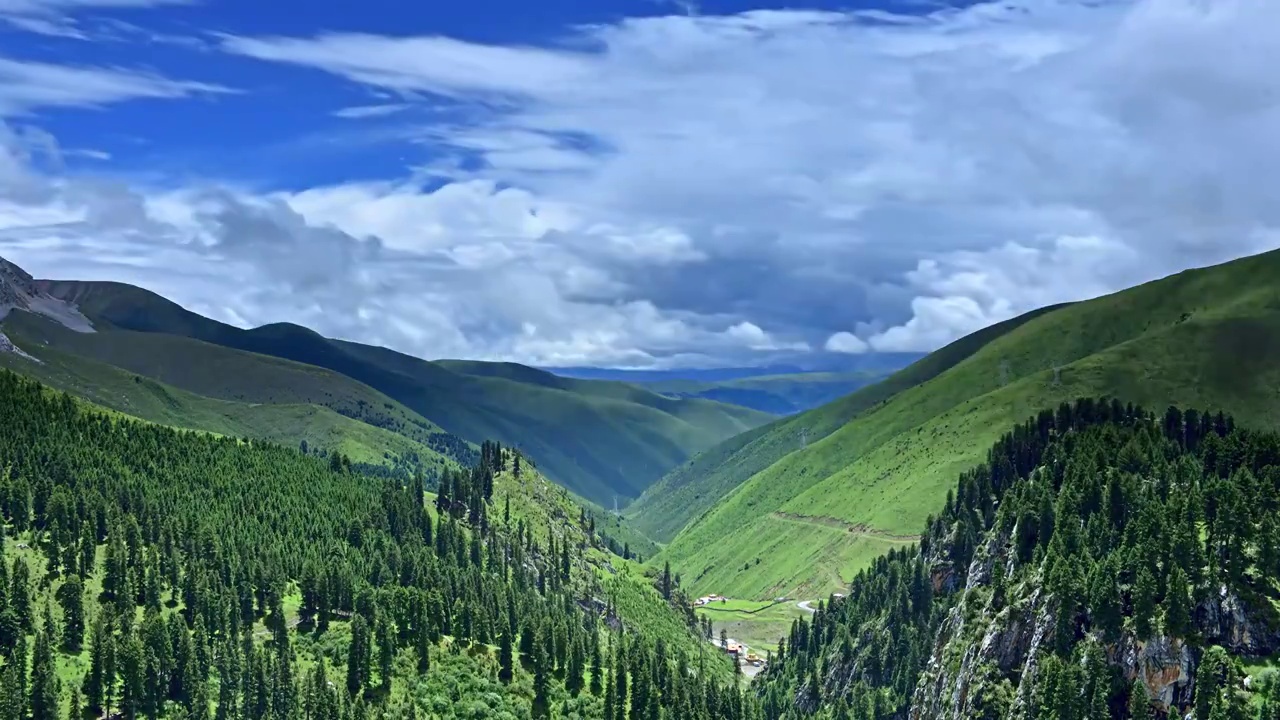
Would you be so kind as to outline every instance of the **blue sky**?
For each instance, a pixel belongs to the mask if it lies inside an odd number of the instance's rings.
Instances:
[[[344,338],[384,344],[427,357],[472,357],[542,364],[631,366],[734,365],[809,354],[929,350],[981,327],[1048,303],[1091,297],[1178,270],[1276,247],[1280,207],[1267,180],[1280,160],[1280,83],[1269,69],[1280,31],[1280,8],[1261,0],[1003,0],[999,3],[875,2],[801,4],[616,2],[327,3],[147,0],[0,0],[0,254],[43,276],[122,280],[154,289],[198,311],[245,326],[289,319]]]

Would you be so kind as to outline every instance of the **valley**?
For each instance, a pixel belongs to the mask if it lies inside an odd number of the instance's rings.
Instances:
[[[5,514],[5,568],[30,594],[8,634],[34,649],[32,683],[46,667],[84,695],[50,691],[63,715],[72,705],[170,717],[216,707],[321,702],[353,713],[426,707],[447,718],[476,712],[549,718],[795,720],[1012,718],[1022,710],[1079,720],[1118,706],[1167,715],[1197,706],[1221,713],[1280,706],[1270,658],[1280,651],[1280,514],[1272,507],[1280,465],[1276,388],[1280,342],[1280,254],[1270,253],[1181,274],[1098,299],[1045,309],[986,328],[821,407],[781,416],[697,397],[685,380],[662,387],[568,377],[509,363],[421,360],[284,326],[243,330],[204,319],[134,287],[24,280],[3,321],[7,436],[0,508]],[[163,631],[268,678],[298,675],[296,699],[253,701],[254,686],[230,682],[231,666],[208,665],[188,690],[178,655],[147,670],[173,679],[167,694],[127,696],[127,684],[94,686],[97,647],[144,648]],[[78,583],[89,642],[51,647],[74,619],[39,619]],[[244,503],[261,503],[310,528],[287,536],[263,529],[269,516]],[[263,565],[242,571],[224,552],[247,552],[265,542]],[[189,502],[202,505],[233,530],[221,541]],[[319,679],[346,667],[350,686],[326,695]],[[227,616],[211,609],[240,594],[245,605]],[[33,451],[75,442],[85,454]],[[320,546],[356,558],[333,565]],[[117,505],[120,492],[140,494],[142,504]],[[183,507],[174,515],[149,515],[152,505]],[[262,488],[257,476],[282,478],[278,487]],[[541,424],[524,433],[524,412]],[[157,471],[180,482],[157,486]],[[69,500],[86,493],[94,509]]]

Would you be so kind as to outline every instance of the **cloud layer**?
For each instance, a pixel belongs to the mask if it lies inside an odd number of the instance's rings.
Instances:
[[[377,104],[332,109],[340,123],[371,123],[423,150],[415,171],[401,178],[264,194],[234,187],[147,187],[37,172],[11,131],[0,159],[0,251],[42,273],[139,281],[211,315],[246,325],[288,318],[338,336],[382,343],[429,357],[466,356],[546,364],[638,365],[736,362],[809,349],[846,353],[932,349],[965,333],[1046,304],[1094,296],[1158,276],[1276,246],[1280,209],[1268,172],[1280,166],[1280,78],[1272,70],[1272,49],[1280,45],[1280,6],[1265,0],[1013,1],[923,16],[763,10],[729,17],[659,16],[575,29],[553,46],[485,46],[444,37],[387,37],[333,32],[301,37],[222,37],[224,52],[333,76],[380,95]],[[58,96],[0,91],[0,115],[59,102]],[[139,86],[112,84],[94,104],[150,95]],[[150,77],[175,95],[204,91],[198,87]]]

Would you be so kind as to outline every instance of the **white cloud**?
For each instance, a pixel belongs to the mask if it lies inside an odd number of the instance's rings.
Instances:
[[[260,59],[315,67],[365,83],[399,91],[423,91],[444,94],[484,91],[498,93],[526,93],[553,87],[566,87],[582,79],[588,67],[574,56],[537,49],[472,44],[441,36],[397,38],[355,33],[330,33],[314,39],[279,37],[254,38],[229,36],[224,39],[224,49],[230,52]]]
[[[334,33],[308,38],[225,38],[228,52],[315,68],[422,103],[454,102],[482,110],[469,125],[420,128],[424,140],[485,161],[474,177],[520,187],[534,203],[555,203],[581,223],[645,227],[680,238],[680,260],[665,269],[611,269],[623,298],[708,316],[738,316],[833,348],[928,349],[1039,304],[1088,297],[1183,268],[1225,259],[1256,248],[1253,239],[1280,225],[1280,208],[1266,179],[1280,161],[1280,78],[1272,70],[1272,49],[1280,43],[1280,4],[1258,0],[1014,1],[911,17],[879,12],[756,11],[728,17],[661,16],[582,28],[548,47],[494,47],[439,37],[388,37]],[[566,153],[561,172],[544,172],[558,163],[513,151]],[[665,247],[647,238],[648,253]]]
[[[0,0],[0,21],[8,24],[19,30],[55,37],[79,39],[88,39],[88,36],[76,21],[75,15],[84,12],[125,9],[139,9],[166,6],[195,4],[196,0]]]
[[[869,351],[869,345],[863,340],[852,333],[845,331],[840,331],[830,336],[827,340],[824,347],[828,352],[842,353],[847,354],[861,354]]]
[[[262,197],[232,188],[135,188],[34,174],[27,161],[0,158],[0,248],[45,274],[132,278],[202,310],[242,324],[291,318],[333,335],[389,344],[411,352],[566,364],[728,362],[813,346],[832,352],[924,350],[1043,304],[1089,297],[1175,271],[1278,245],[1280,210],[1269,178],[1280,164],[1280,78],[1272,70],[1272,49],[1280,43],[1280,4],[1258,0],[1011,1],[912,17],[867,12],[757,11],[729,17],[673,15],[578,28],[548,47],[478,45],[449,38],[332,33],[308,37],[223,37],[226,52],[323,71],[373,90],[388,104],[337,111],[366,118],[394,105],[407,109],[386,119],[419,143],[428,165],[408,178],[319,187]],[[25,84],[26,104],[57,104],[73,83]],[[100,90],[101,102],[142,93]]]
[[[232,187],[213,185],[169,190],[128,186],[106,179],[51,177],[36,170],[35,155],[52,150],[45,135],[34,141],[6,130],[0,137],[0,254],[45,277],[119,280],[139,284],[215,318],[243,326],[290,320],[335,336],[390,346],[426,357],[476,357],[548,364],[661,365],[707,353],[718,356],[790,346],[751,324],[661,309],[645,299],[617,301],[618,281],[609,270],[609,261],[671,263],[680,240],[662,236],[658,256],[635,255],[643,239],[663,232],[642,229],[634,239],[620,226],[595,236],[573,216],[542,205],[525,193],[478,181],[429,191],[408,185],[374,184],[315,189],[299,194],[258,195]]]
[[[400,103],[386,104],[355,106],[342,108],[331,113],[336,117],[347,119],[362,119],[384,117],[402,112],[410,107],[408,104]]]
[[[232,92],[226,88],[210,84],[169,79],[152,73],[115,68],[64,65],[12,59],[0,56],[0,118],[24,113],[39,108],[70,107],[98,107],[112,103],[137,99],[169,99],[201,94]]]

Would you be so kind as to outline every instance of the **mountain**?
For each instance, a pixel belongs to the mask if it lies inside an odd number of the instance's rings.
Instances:
[[[72,304],[52,296],[42,290],[32,276],[17,266],[0,257],[0,320],[4,320],[13,310],[23,310],[53,319],[67,328],[80,332],[94,332],[92,325]]]
[[[860,356],[841,355],[807,360],[805,365],[775,365],[741,368],[648,370],[618,370],[602,368],[549,368],[559,376],[583,379],[612,380],[638,384],[651,391],[678,398],[699,398],[737,405],[776,415],[788,415],[818,407],[867,385],[919,359],[921,355],[906,353],[874,353]]]
[[[1173,407],[1155,412],[1114,400],[1085,398],[1032,416],[985,449],[986,461],[958,476],[944,505],[921,528],[919,543],[879,558],[808,620],[794,624],[782,653],[753,687],[769,718],[903,718],[909,720],[1179,718],[1273,718],[1280,714],[1280,679],[1273,662],[1280,645],[1280,434],[1246,430],[1228,415]]]
[[[157,404],[110,372],[111,368],[161,383],[171,397],[184,390],[184,408],[152,408],[142,416],[168,424],[300,444],[303,440],[327,450],[348,446],[366,463],[435,472],[448,465],[466,464],[479,442],[490,438],[519,448],[551,477],[583,497],[606,506],[638,496],[653,481],[700,450],[769,420],[768,414],[701,399],[674,399],[621,383],[564,380],[546,372],[515,365],[480,363],[433,363],[378,347],[326,338],[306,328],[282,323],[246,330],[201,317],[145,289],[114,283],[33,280],[22,272],[20,296],[38,298],[40,303],[13,304],[20,310],[51,306],[80,318],[97,332],[88,333],[49,313],[10,312],[2,326],[15,347],[43,364],[6,352],[0,362],[76,393],[93,393],[103,405],[126,413]],[[337,420],[334,414],[403,438],[411,444]],[[189,415],[186,410],[202,404],[189,395],[236,405],[208,405]],[[282,425],[261,416],[280,412],[286,407],[289,416]],[[286,429],[263,436],[263,426]],[[363,434],[359,444],[346,439]],[[98,381],[110,381],[111,393]]]
[[[882,378],[888,372],[857,371],[842,373],[815,372],[777,375],[766,375],[718,381],[680,380],[653,381],[643,384],[646,389],[672,397],[683,398],[699,398],[737,405],[776,415],[789,415],[805,411],[828,403]]]
[[[167,428],[107,412],[9,372],[0,371],[0,704],[8,717],[321,718],[387,717],[478,718],[613,718],[630,700],[656,715],[702,720],[763,720],[754,699],[743,694],[727,656],[706,641],[680,586],[616,554],[589,514],[510,449],[483,442],[476,466],[443,474],[440,495],[425,494],[420,483],[355,474],[335,455],[327,462],[278,445]]]
[[[1076,397],[1106,395],[1156,408],[1171,404],[1227,410],[1251,427],[1273,427],[1280,418],[1275,392],[1280,373],[1280,254],[1273,252],[1209,268],[1189,271],[1096,300],[1047,308],[986,329],[953,343],[890,377],[831,404],[728,440],[668,474],[628,509],[638,528],[663,541],[679,527],[671,518],[689,519],[662,554],[696,591],[765,598],[781,594],[822,595],[842,587],[884,551],[907,546],[929,515],[940,511],[953,476],[981,462],[988,447],[1019,418]]]
[[[541,368],[556,375],[581,379],[611,380],[641,384],[672,381],[718,382],[758,377],[820,373],[860,373],[882,374],[900,369],[924,356],[920,353],[883,352],[854,355],[843,353],[807,352],[803,354],[784,356],[771,363],[755,366],[699,368],[631,369],[574,366]]]

